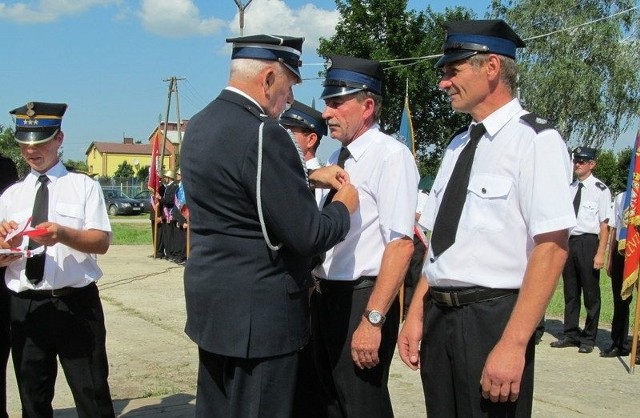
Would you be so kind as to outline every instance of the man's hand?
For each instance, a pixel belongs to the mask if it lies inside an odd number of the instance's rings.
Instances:
[[[398,337],[397,344],[401,360],[412,370],[416,370],[420,368],[420,364],[419,349],[422,338],[423,326],[423,321],[421,316],[415,315],[415,317],[407,316]]]
[[[351,344],[351,348],[352,358],[357,367],[361,369],[369,369],[374,367],[380,363],[378,352],[381,341],[381,327],[377,327],[370,324],[367,320],[363,318],[360,324],[353,333]]]
[[[350,179],[348,173],[342,168],[337,165],[331,165],[319,168],[312,171],[309,176],[309,179],[316,188],[332,188],[338,190],[343,186],[350,183]]]
[[[350,214],[353,214],[359,205],[359,198],[357,189],[353,185],[349,184],[345,184],[337,191],[332,200],[332,202],[339,201],[343,203],[347,208]]]
[[[485,363],[480,382],[482,390],[482,395],[485,399],[489,399],[493,402],[505,402],[509,401],[513,402],[517,400],[520,392],[520,385],[525,363],[525,356],[526,346],[510,344],[500,340],[490,353]]]
[[[4,248],[6,249],[11,248],[15,248],[21,245],[22,241],[22,236],[16,236],[7,242],[4,241],[5,237],[11,232],[15,230],[19,225],[14,221],[2,221],[0,224],[0,237],[1,241],[0,244],[0,248]]]

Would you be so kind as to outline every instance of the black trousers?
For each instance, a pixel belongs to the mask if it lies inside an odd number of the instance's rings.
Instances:
[[[535,344],[533,336],[527,347],[519,397],[516,402],[495,403],[481,396],[480,378],[488,355],[499,340],[510,317],[517,298],[517,293],[500,298],[454,308],[438,306],[427,294],[424,300],[424,310],[423,337],[420,350],[421,375],[427,410],[427,417],[530,417],[532,412],[534,373],[534,354]]]
[[[628,342],[630,306],[633,297],[623,300],[621,297],[621,293],[624,270],[624,256],[617,251],[618,242],[616,240],[614,248],[610,250],[611,264],[611,284],[613,300],[613,315],[611,327],[611,337],[613,345],[622,350],[630,350],[630,346]]]
[[[153,219],[151,220],[152,240],[152,244],[155,240],[155,250],[156,258],[166,258],[166,252],[164,238],[165,223],[160,221],[157,225],[157,229],[154,225],[155,223]],[[156,235],[157,233],[157,239]]]
[[[593,268],[594,259],[598,246],[598,236],[593,233],[569,237],[569,254],[563,270],[563,286],[565,307],[564,314],[564,333],[566,337],[586,345],[594,346],[598,328],[601,304],[601,298],[599,281],[600,271]],[[581,305],[581,293],[584,297],[584,303],[586,311],[585,325],[582,334],[579,327],[579,320]]]
[[[211,353],[199,348],[199,367],[196,400],[196,417],[201,418],[291,418],[297,370],[298,352],[275,357],[252,359],[235,358]]]
[[[326,405],[327,416],[331,418],[383,418],[394,417],[387,383],[399,327],[399,302],[397,298],[388,311],[386,321],[382,328],[382,338],[379,350],[380,363],[374,368],[361,370],[354,364],[351,354],[351,337],[360,322],[373,288],[351,289],[319,293],[314,291],[311,300],[311,320],[313,348],[314,356],[322,390],[323,401]]]
[[[103,311],[96,284],[92,284],[72,294],[62,297],[29,296],[23,293],[12,293],[10,304],[13,360],[24,417],[53,417],[52,402],[54,395],[54,387],[57,374],[57,357],[60,362],[73,396],[78,416],[84,418],[115,417],[108,382],[108,364],[105,345],[106,334]]]
[[[8,417],[7,409],[6,366],[7,366],[11,345],[10,327],[9,306],[9,291],[5,284],[4,277],[5,267],[0,268],[0,417]]]

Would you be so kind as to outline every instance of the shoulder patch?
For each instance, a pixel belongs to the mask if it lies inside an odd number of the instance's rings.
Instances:
[[[599,181],[595,183],[596,187],[597,187],[601,190],[603,191],[607,189],[607,186],[601,182],[600,183]]]
[[[533,113],[529,113],[520,117],[521,121],[522,120],[532,127],[537,134],[545,130],[550,129],[555,129],[553,124],[549,121]]]
[[[463,127],[454,132],[454,134],[450,137],[448,143],[447,141],[447,146],[451,143],[453,139],[462,133],[467,131],[468,130],[468,126],[464,126],[466,127]]]

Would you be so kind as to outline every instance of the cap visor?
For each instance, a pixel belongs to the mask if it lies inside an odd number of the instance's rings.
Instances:
[[[15,140],[22,144],[31,145],[35,145],[44,143],[49,141],[54,138],[58,131],[58,128],[53,130],[39,131],[17,131],[15,134]]]
[[[477,51],[461,50],[460,51],[448,52],[441,57],[436,63],[436,68],[440,68],[445,65],[454,62],[459,61],[470,58],[478,53]]]
[[[296,68],[292,66],[281,60],[280,62],[286,67],[297,77],[298,81],[298,83],[301,83],[302,81],[301,75],[298,68]]]
[[[359,88],[348,87],[334,86],[328,86],[324,88],[320,99],[324,99],[352,94],[363,90],[365,89]]]

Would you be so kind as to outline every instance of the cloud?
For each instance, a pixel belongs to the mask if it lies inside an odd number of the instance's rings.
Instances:
[[[253,0],[245,10],[244,29],[244,35],[263,33],[297,36],[305,37],[304,51],[317,50],[320,36],[327,38],[335,34],[335,27],[338,22],[340,15],[338,11],[321,9],[312,4],[308,3],[295,10],[287,6],[283,0]],[[232,33],[239,34],[239,12],[235,16],[229,27]]]
[[[138,14],[145,29],[152,33],[159,35],[176,38],[185,37],[195,35],[207,35],[215,33],[225,26],[227,23],[221,19],[213,18],[202,18],[198,9],[192,0],[141,0],[141,9]]]
[[[31,1],[19,2],[12,4],[8,4],[4,2],[0,2],[0,19],[8,20],[19,23],[44,23],[54,21],[63,16],[78,14],[86,10],[95,6],[101,6],[113,4],[119,4],[123,0],[40,0],[36,1]]]

